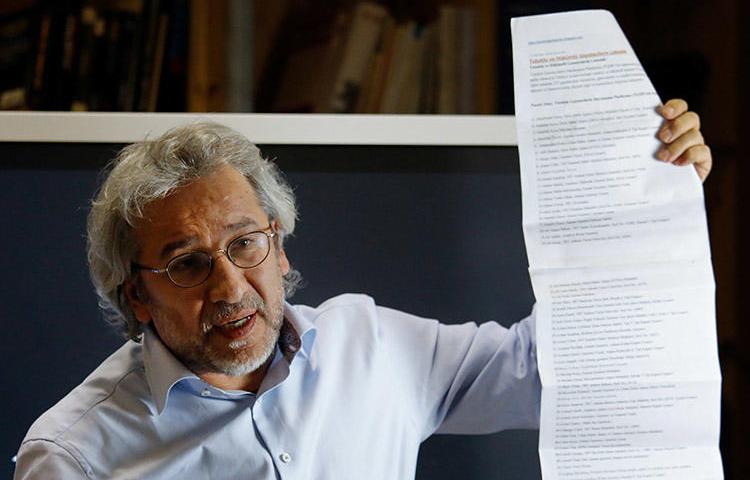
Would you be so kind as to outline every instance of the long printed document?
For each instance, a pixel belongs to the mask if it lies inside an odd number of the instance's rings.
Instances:
[[[540,374],[543,386],[539,454],[545,480],[723,479],[718,446],[721,384],[715,326],[714,285],[701,183],[692,167],[677,167],[654,159],[660,144],[655,135],[663,120],[656,111],[661,101],[616,21],[609,12],[598,10],[515,18],[512,22],[515,104],[521,167],[524,232],[537,308],[537,343]]]

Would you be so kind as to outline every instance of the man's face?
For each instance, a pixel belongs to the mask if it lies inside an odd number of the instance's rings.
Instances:
[[[148,204],[144,211],[144,219],[134,228],[138,249],[136,263],[164,269],[170,259],[190,251],[203,251],[213,256],[213,268],[206,282],[194,287],[181,288],[173,284],[166,275],[145,271],[140,272],[141,282],[138,288],[132,280],[126,287],[126,293],[138,320],[145,324],[151,322],[162,340],[172,352],[197,374],[245,375],[262,365],[274,350],[283,316],[283,291],[282,276],[289,271],[289,262],[275,238],[271,242],[271,251],[263,263],[251,269],[241,269],[232,264],[224,253],[216,253],[239,235],[268,228],[269,218],[260,206],[253,188],[237,170],[229,166],[178,189],[167,197]]]

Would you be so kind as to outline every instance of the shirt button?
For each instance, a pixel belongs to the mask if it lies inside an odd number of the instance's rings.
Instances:
[[[279,456],[280,460],[284,463],[288,463],[291,462],[292,458],[290,454],[286,452],[282,452]]]
[[[211,392],[209,388],[204,388],[201,392],[201,396],[206,397],[210,396],[211,394]]]

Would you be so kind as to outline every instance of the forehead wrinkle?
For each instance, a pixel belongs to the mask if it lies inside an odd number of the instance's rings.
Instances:
[[[164,260],[170,257],[172,253],[176,250],[198,244],[198,235],[194,234],[188,234],[183,237],[165,244],[162,248],[159,255],[160,260]],[[230,223],[223,226],[222,230],[227,233],[235,232],[250,227],[259,227],[258,223],[255,219],[246,216],[235,222]]]
[[[151,244],[156,247],[157,259],[162,260],[170,258],[176,250],[200,243],[202,232],[208,230],[204,220],[195,219],[198,215],[193,212],[180,212],[176,215],[165,212],[164,214],[150,216],[140,227],[140,234],[157,241],[156,245]]]
[[[174,255],[177,249],[188,247],[220,248],[219,241],[228,241],[231,235],[235,235],[243,229],[257,229],[266,227],[269,220],[267,213],[259,203],[251,184],[243,177],[237,178],[232,169],[225,169],[180,187],[167,197],[153,201],[145,206],[143,218],[135,227],[139,250],[155,261]]]
[[[243,229],[250,226],[256,227],[260,226],[256,220],[250,217],[244,216],[240,220],[228,224],[223,227],[223,230],[227,232],[231,232]]]

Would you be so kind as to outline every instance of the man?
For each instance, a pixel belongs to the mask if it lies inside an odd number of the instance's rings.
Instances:
[[[313,308],[284,302],[299,279],[284,251],[284,237],[294,230],[296,209],[292,192],[273,164],[261,158],[258,150],[238,133],[215,124],[192,124],[122,149],[92,205],[88,227],[88,255],[92,280],[110,319],[132,339],[99,366],[85,381],[33,424],[19,450],[16,478],[368,478],[377,479],[414,477],[419,444],[433,433],[485,433],[510,428],[537,428],[540,390],[536,361],[534,314],[507,330],[495,323],[448,326],[378,306],[366,295],[342,295]],[[682,101],[669,101],[661,111],[666,120],[658,135],[666,143],[658,158],[678,165],[693,164],[703,180],[711,169],[711,155],[700,134],[698,119]]]

